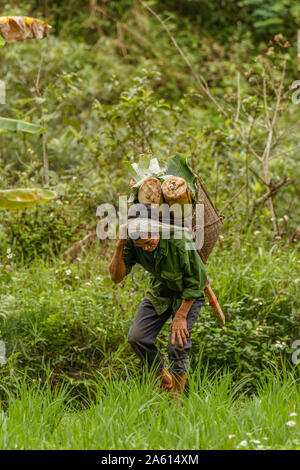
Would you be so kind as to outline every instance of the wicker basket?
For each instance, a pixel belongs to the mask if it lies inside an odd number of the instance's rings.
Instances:
[[[210,198],[210,197],[198,176],[195,176],[195,180],[197,185],[199,197],[204,205],[204,243],[202,247],[198,252],[204,264],[206,264],[209,256],[215,245],[219,237],[221,230],[223,222],[223,216],[218,212]],[[197,228],[194,223],[193,230],[197,233]]]

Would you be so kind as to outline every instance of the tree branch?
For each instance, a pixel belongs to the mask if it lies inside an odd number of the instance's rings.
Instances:
[[[290,184],[291,180],[289,178],[285,178],[278,183],[278,184],[271,186],[271,188],[263,195],[256,201],[254,203],[249,213],[248,221],[248,225],[251,223],[252,219],[257,208],[267,200],[273,196],[278,192],[280,188],[289,184]]]

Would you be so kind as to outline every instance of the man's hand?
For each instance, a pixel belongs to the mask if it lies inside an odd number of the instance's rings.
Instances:
[[[189,337],[189,333],[187,329],[187,322],[185,317],[184,316],[180,316],[176,314],[173,320],[171,327],[171,344],[175,344],[175,340],[177,336],[178,343],[180,347],[183,347],[183,344],[187,344],[187,338]]]
[[[187,322],[186,318],[191,307],[196,299],[192,299],[188,300],[183,300],[173,320],[171,327],[171,344],[175,344],[176,336],[180,347],[183,347],[183,344],[187,344],[187,338],[189,337],[189,333],[187,327]]]

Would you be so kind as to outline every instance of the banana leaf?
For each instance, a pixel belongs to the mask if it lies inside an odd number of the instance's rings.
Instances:
[[[169,158],[167,163],[166,174],[165,179],[169,175],[171,175],[183,178],[186,182],[189,189],[194,199],[197,200],[199,199],[197,188],[195,181],[195,177],[187,162],[187,157],[182,155],[176,154]]]
[[[125,166],[130,176],[136,181],[136,185],[139,185],[139,182],[144,179],[151,176],[155,176],[162,175],[163,171],[160,167],[157,158],[152,158],[151,155],[144,155],[139,158],[137,163],[124,162],[124,166]]]
[[[52,199],[56,198],[56,194],[53,190],[41,189],[25,188],[23,189],[0,190],[0,208],[12,210],[21,209],[32,206],[38,203],[46,203]]]
[[[39,133],[44,133],[44,128],[39,125],[30,123],[23,121],[5,118],[4,117],[0,117],[0,131],[2,130],[7,131],[14,132],[18,131],[32,133],[32,134]]]

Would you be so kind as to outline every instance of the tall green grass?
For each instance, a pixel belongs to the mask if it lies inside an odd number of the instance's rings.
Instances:
[[[226,372],[211,374],[200,369],[189,376],[189,395],[184,397],[184,406],[166,394],[158,394],[150,374],[140,381],[129,376],[124,379],[112,376],[105,378],[101,375],[95,376],[89,398],[80,404],[71,397],[71,389],[67,387],[50,387],[51,375],[43,385],[26,377],[17,386],[17,392],[13,393],[7,390],[7,404],[0,409],[0,449],[156,449],[295,449],[300,447],[300,396],[299,385],[291,372],[266,371],[256,385],[256,391],[252,396],[245,393],[245,381],[234,382],[231,373]]]

